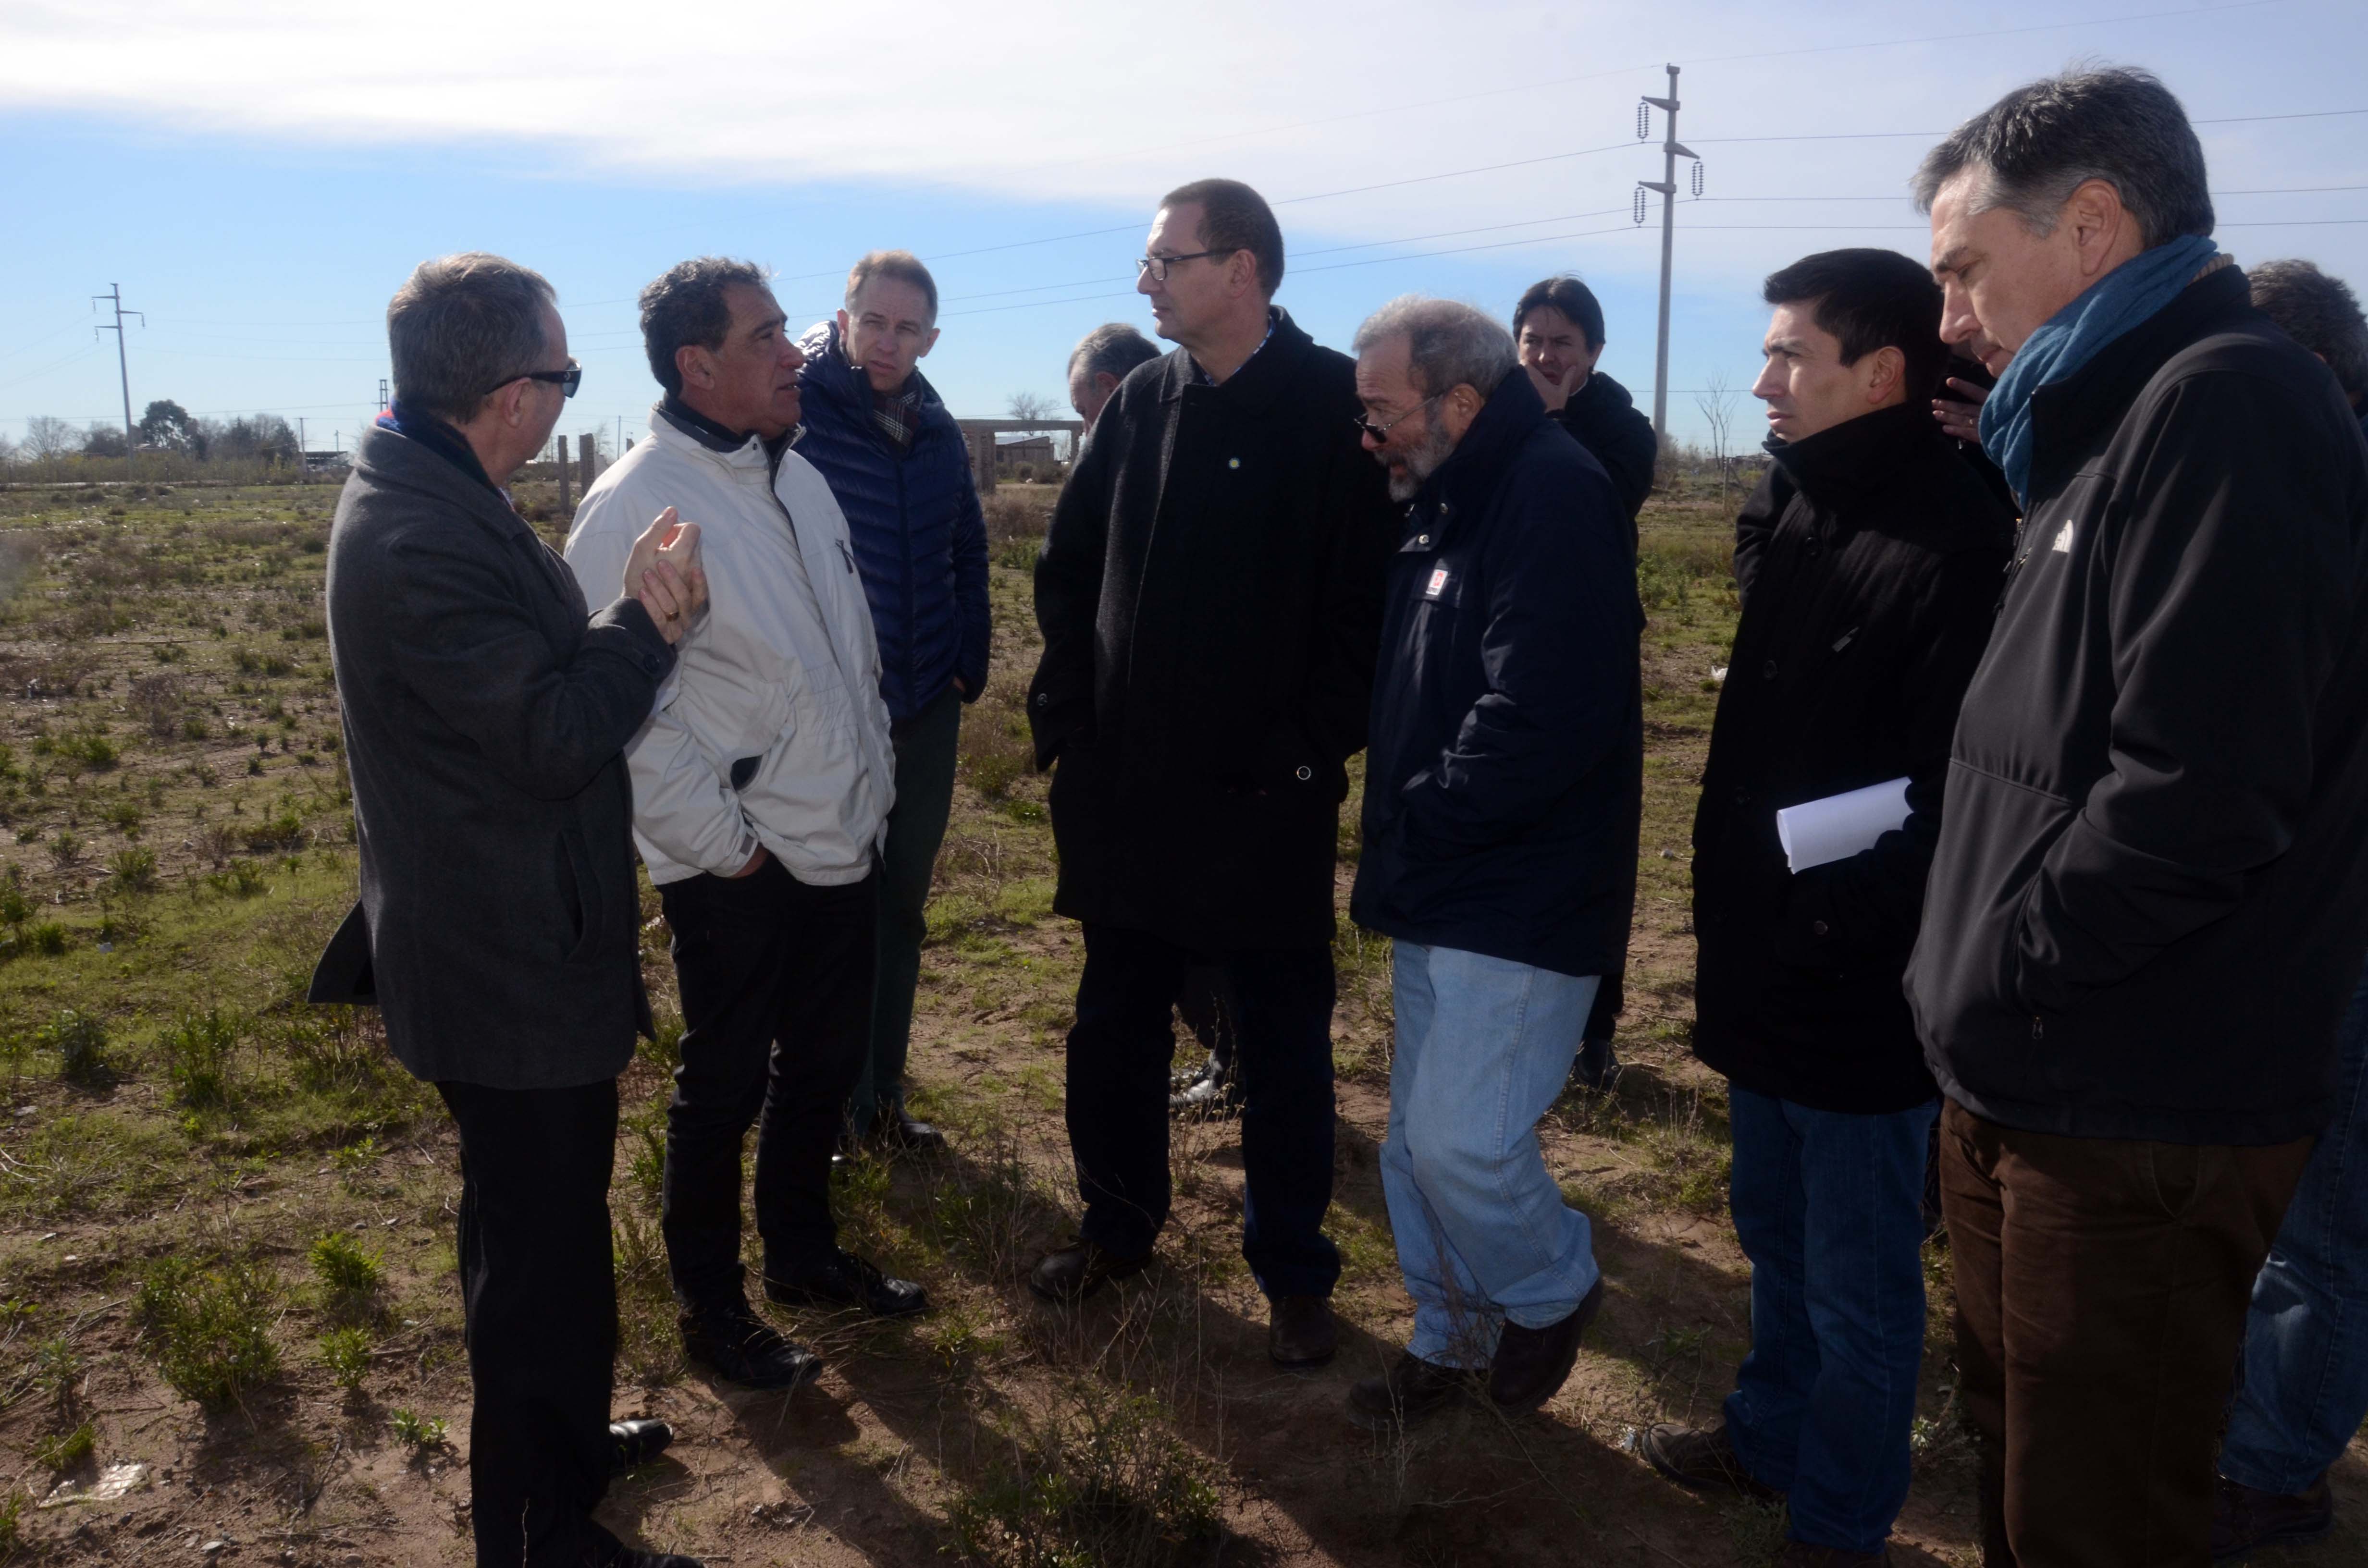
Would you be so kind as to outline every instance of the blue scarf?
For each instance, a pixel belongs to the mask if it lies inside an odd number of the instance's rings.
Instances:
[[[2179,296],[2217,249],[2209,237],[2184,236],[2145,251],[2106,275],[2038,328],[2020,348],[1982,408],[1978,426],[1982,448],[2001,467],[2017,496],[2027,507],[2032,448],[2032,397],[2040,387],[2071,378],[2106,347],[2151,318]]]
[[[499,494],[503,493],[494,485],[466,438],[449,423],[408,406],[399,398],[373,422],[378,427],[387,429],[426,447],[481,484]]]

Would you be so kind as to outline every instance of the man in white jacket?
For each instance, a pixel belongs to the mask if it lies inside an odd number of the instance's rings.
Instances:
[[[739,1248],[740,1144],[752,1123],[757,1127],[754,1194],[767,1296],[775,1301],[852,1307],[887,1317],[925,1311],[925,1292],[838,1247],[827,1194],[832,1149],[867,1047],[871,1005],[878,851],[894,791],[894,766],[871,620],[841,513],[822,476],[787,447],[799,420],[799,353],[761,270],[745,263],[706,257],[680,264],[642,291],[641,320],[651,369],[667,394],[654,412],[650,436],[591,487],[575,521],[565,556],[583,581],[615,581],[640,517],[668,506],[700,526],[712,591],[708,610],[685,636],[650,720],[628,747],[637,845],[664,903],[686,1021],[665,1155],[663,1227],[687,1353],[733,1381],[757,1388],[795,1388],[819,1370],[818,1358],[767,1326],[746,1301]]]

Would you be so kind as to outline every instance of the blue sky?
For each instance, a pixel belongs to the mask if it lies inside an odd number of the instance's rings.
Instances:
[[[2084,56],[2152,67],[2203,123],[2226,247],[2243,260],[2302,254],[2368,287],[2368,8],[2358,0],[2060,0],[1940,10],[1890,5],[1409,3],[973,6],[909,0],[892,32],[878,11],[719,0],[672,18],[645,6],[470,6],[419,0],[399,13],[245,0],[0,4],[0,201],[13,243],[0,247],[0,437],[21,436],[27,415],[120,419],[113,341],[94,336],[88,297],[117,281],[148,323],[130,329],[131,400],[305,418],[314,446],[349,439],[375,409],[386,296],[420,257],[465,247],[507,253],[552,278],[587,379],[562,429],[639,433],[654,392],[634,332],[633,290],[683,256],[723,252],[769,265],[793,318],[819,319],[860,251],[900,244],[932,258],[945,298],[942,341],[924,367],[960,415],[994,415],[1019,390],[1059,397],[1067,347],[1099,321],[1149,322],[1127,290],[1158,192],[1204,173],[1248,178],[1279,203],[1292,261],[1280,301],[1323,340],[1344,345],[1365,312],[1400,291],[1452,294],[1500,311],[1536,277],[1576,268],[1604,296],[1611,345],[1602,367],[1646,397],[1652,380],[1658,216],[1631,223],[1634,182],[1660,175],[1657,151],[1634,138],[1637,95],[1664,92],[1663,60],[1684,65],[1679,136],[1703,157],[1705,199],[1679,204],[1670,406],[1677,435],[1701,437],[1700,388],[1748,388],[1765,317],[1757,279],[1804,252],[1860,243],[1925,252],[1903,182],[1930,139],[2010,85]]]

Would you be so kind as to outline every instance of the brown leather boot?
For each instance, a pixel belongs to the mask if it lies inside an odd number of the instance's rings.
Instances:
[[[1753,1478],[1736,1455],[1724,1424],[1705,1429],[1663,1422],[1647,1429],[1639,1439],[1639,1452],[1656,1471],[1679,1483],[1698,1490],[1727,1491],[1756,1502],[1777,1502],[1783,1494]]]
[[[1337,1326],[1327,1300],[1320,1296],[1281,1296],[1271,1300],[1269,1346],[1270,1359],[1280,1367],[1292,1369],[1314,1369],[1332,1362],[1337,1352]]]

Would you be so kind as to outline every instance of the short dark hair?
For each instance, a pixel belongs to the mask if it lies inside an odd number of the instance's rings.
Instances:
[[[2353,291],[2344,281],[2327,274],[2308,260],[2281,258],[2246,268],[2253,305],[2303,347],[2326,361],[2348,397],[2357,400],[2368,397],[2368,321]]]
[[[1110,323],[1093,329],[1075,347],[1069,360],[1069,380],[1108,373],[1121,381],[1137,366],[1161,357],[1160,350],[1132,325],[1122,323]]]
[[[1562,275],[1540,281],[1524,291],[1515,308],[1512,318],[1512,330],[1518,335],[1528,313],[1539,308],[1550,308],[1560,312],[1581,330],[1590,351],[1600,352],[1605,343],[1603,312],[1596,294],[1575,275]]]
[[[907,250],[878,250],[867,254],[850,268],[843,302],[851,308],[860,289],[874,278],[884,278],[906,283],[919,290],[925,297],[929,322],[934,324],[939,312],[939,292],[932,275],[918,257]]]
[[[1762,299],[1770,305],[1813,302],[1813,318],[1819,328],[1837,338],[1846,367],[1887,346],[1898,348],[1905,358],[1904,385],[1910,401],[1927,396],[1939,385],[1951,353],[1939,335],[1943,293],[1924,266],[1896,251],[1860,246],[1810,255],[1766,278]]]
[[[1182,204],[1198,204],[1203,210],[1199,233],[1202,248],[1226,256],[1242,249],[1253,253],[1260,289],[1269,300],[1278,291],[1286,269],[1282,233],[1269,204],[1253,187],[1236,180],[1206,177],[1178,187],[1163,198],[1159,206],[1167,210]]]
[[[390,300],[387,319],[394,396],[408,408],[456,424],[468,421],[493,390],[535,369],[549,349],[542,312],[555,304],[555,291],[541,275],[495,255],[471,252],[443,256],[421,263]]]
[[[651,372],[669,396],[679,395],[683,385],[676,354],[683,346],[720,349],[730,329],[731,313],[726,293],[733,287],[769,288],[767,271],[746,261],[707,256],[681,262],[645,287],[639,295],[640,324]]]
[[[2078,186],[2093,177],[2112,185],[2149,248],[2184,235],[2209,236],[2214,225],[2203,153],[2180,101],[2151,74],[2133,67],[2079,69],[2021,86],[1959,127],[1925,156],[1912,181],[1918,206],[1929,212],[1943,185],[1967,170],[1975,176],[1972,211],[2010,207],[2034,234],[2051,233],[2062,206]]]

